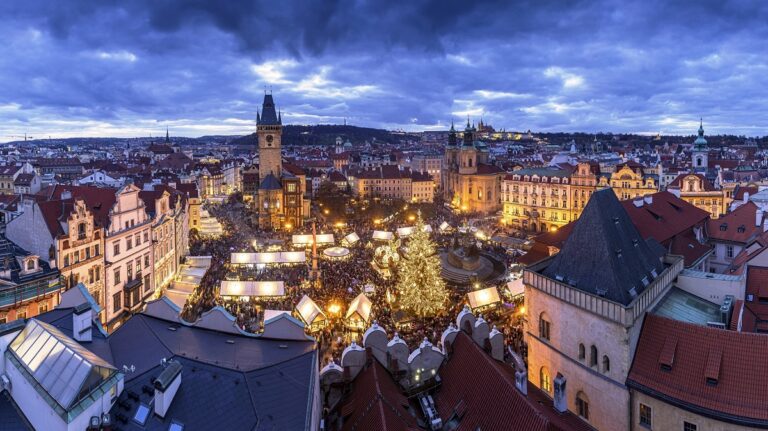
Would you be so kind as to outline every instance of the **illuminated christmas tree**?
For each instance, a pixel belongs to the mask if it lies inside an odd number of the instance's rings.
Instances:
[[[424,230],[424,225],[419,212],[413,232],[409,237],[406,251],[398,267],[398,280],[396,286],[399,294],[398,299],[401,308],[407,312],[420,317],[435,315],[444,308],[447,300],[447,293],[445,283],[440,274],[441,266],[440,259],[436,252],[435,246],[429,237],[429,233]]]

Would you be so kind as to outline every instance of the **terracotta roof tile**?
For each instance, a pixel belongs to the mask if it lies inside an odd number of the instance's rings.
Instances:
[[[763,427],[768,426],[768,376],[765,370],[765,359],[768,354],[768,335],[736,332],[688,323],[648,314],[645,319],[627,382],[630,387],[690,411],[711,416],[723,421]],[[677,339],[674,361],[669,371],[661,368],[659,360],[667,340],[671,338]]]

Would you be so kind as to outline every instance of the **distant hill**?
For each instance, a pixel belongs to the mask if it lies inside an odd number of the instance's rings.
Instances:
[[[361,127],[344,125],[315,125],[311,126],[291,125],[286,125],[283,128],[282,143],[288,145],[331,145],[335,144],[336,137],[340,136],[346,141],[348,138],[352,143],[357,143],[367,141],[387,142],[392,143],[400,141],[402,137],[394,135],[387,130]],[[232,140],[229,144],[236,145],[255,146],[257,143],[256,134],[255,133]]]

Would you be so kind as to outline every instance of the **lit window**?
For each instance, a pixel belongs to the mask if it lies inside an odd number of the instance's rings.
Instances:
[[[549,372],[545,366],[540,369],[540,389],[548,393],[552,392],[551,391],[551,380]]]

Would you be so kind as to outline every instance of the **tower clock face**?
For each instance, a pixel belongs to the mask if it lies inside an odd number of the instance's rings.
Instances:
[[[272,135],[267,135],[266,138],[266,142],[270,143],[270,144],[272,143],[274,138],[273,137]]]

